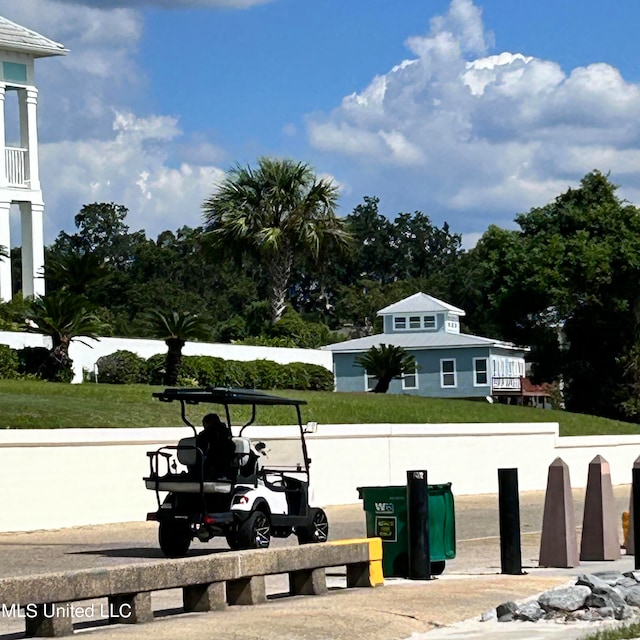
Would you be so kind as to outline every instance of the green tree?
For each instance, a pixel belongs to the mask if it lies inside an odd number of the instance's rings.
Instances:
[[[65,290],[61,290],[43,297],[38,297],[31,301],[26,316],[28,327],[28,331],[45,335],[51,338],[52,344],[47,361],[42,365],[40,373],[44,378],[55,381],[59,381],[65,378],[64,372],[70,369],[69,347],[72,341],[76,340],[91,347],[82,338],[98,340],[103,327],[90,304],[85,297]]]
[[[144,319],[148,334],[154,338],[164,340],[168,348],[165,365],[164,385],[175,386],[178,381],[182,360],[182,350],[186,341],[203,340],[209,339],[211,335],[211,329],[206,319],[199,315],[187,312],[172,311],[165,313],[156,310],[147,313]]]
[[[622,364],[640,338],[640,210],[619,198],[616,186],[602,173],[594,170],[582,179],[578,188],[569,190],[544,207],[537,207],[515,218],[520,230],[510,232],[491,227],[465,262],[474,267],[465,274],[467,290],[473,290],[478,306],[486,299],[483,321],[498,328],[497,337],[531,345],[534,371],[538,379],[563,378],[566,407],[572,411],[625,419],[632,382],[632,370]],[[469,322],[473,322],[474,310],[466,305]]]
[[[356,357],[355,363],[365,369],[369,375],[373,376],[378,380],[373,390],[374,393],[385,393],[387,392],[392,379],[400,376],[406,373],[414,373],[416,368],[416,363],[414,357],[406,352],[402,347],[391,345],[381,344],[379,348],[374,346],[369,349],[366,353]]]
[[[292,269],[302,258],[316,260],[326,244],[338,247],[349,241],[343,221],[336,217],[335,210],[338,198],[338,188],[326,179],[318,179],[309,165],[291,160],[262,157],[255,168],[238,166],[230,169],[218,189],[203,205],[206,223],[216,246],[231,248],[259,257],[269,281],[272,322],[276,324],[285,310]]]

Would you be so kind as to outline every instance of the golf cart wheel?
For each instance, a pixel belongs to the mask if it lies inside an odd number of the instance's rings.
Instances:
[[[256,510],[250,514],[248,518],[239,525],[236,536],[234,541],[237,549],[253,549],[268,548],[271,540],[271,528],[270,519],[268,515],[262,511]]]
[[[309,526],[296,527],[296,534],[299,544],[317,543],[326,542],[328,538],[329,525],[326,513],[320,508],[311,509],[312,515],[312,520]]]
[[[430,565],[431,575],[440,575],[444,572],[446,563],[445,561],[434,561],[436,562],[431,562]]]
[[[159,544],[162,551],[167,557],[173,558],[185,556],[189,549],[192,537],[189,523],[185,521],[176,521],[169,520],[160,522],[159,529]]]

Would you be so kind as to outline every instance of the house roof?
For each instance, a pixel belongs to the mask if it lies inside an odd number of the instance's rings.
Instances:
[[[378,311],[376,315],[383,315],[401,313],[441,312],[444,311],[451,312],[459,316],[465,316],[465,311],[427,294],[419,292],[384,308]]]
[[[441,332],[410,332],[404,333],[379,334],[323,346],[322,349],[337,353],[363,352],[372,347],[377,347],[381,344],[393,345],[409,350],[414,350],[490,346],[513,350],[525,351],[525,349],[512,344],[493,339],[465,334]]]
[[[15,23],[1,16],[0,17],[0,49],[29,53],[37,57],[42,57],[58,55],[64,55],[69,51],[61,44],[49,39],[38,33]]]

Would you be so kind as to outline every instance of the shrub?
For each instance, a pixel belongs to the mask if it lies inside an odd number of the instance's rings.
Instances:
[[[72,359],[68,360],[65,367],[61,369],[55,360],[55,356],[46,347],[24,347],[18,351],[19,365],[18,372],[23,375],[33,375],[41,379],[54,382],[65,382],[69,383],[73,380]]]
[[[184,356],[182,362],[179,378],[179,385],[184,386],[187,380],[195,381],[196,386],[224,386],[225,374],[225,359],[209,356]]]
[[[125,350],[120,350],[111,354],[101,357],[97,360],[98,376],[98,382],[112,384],[133,384],[145,382],[147,377],[147,372],[146,361],[135,353]]]
[[[308,363],[295,362],[284,366],[288,377],[288,388],[302,390],[327,391],[333,391],[334,387],[334,378],[332,372],[322,366]]]
[[[7,345],[0,345],[0,378],[9,379],[15,379],[19,377],[19,361],[18,352]]]
[[[166,369],[166,354],[162,353],[160,354],[156,354],[150,357],[146,361],[146,372],[148,384],[155,385],[162,385]]]

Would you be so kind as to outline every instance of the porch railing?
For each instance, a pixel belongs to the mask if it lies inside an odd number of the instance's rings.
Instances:
[[[492,377],[492,390],[512,390],[521,391],[521,377]]]
[[[5,168],[8,187],[28,187],[30,183],[28,172],[27,149],[18,147],[5,147]]]

